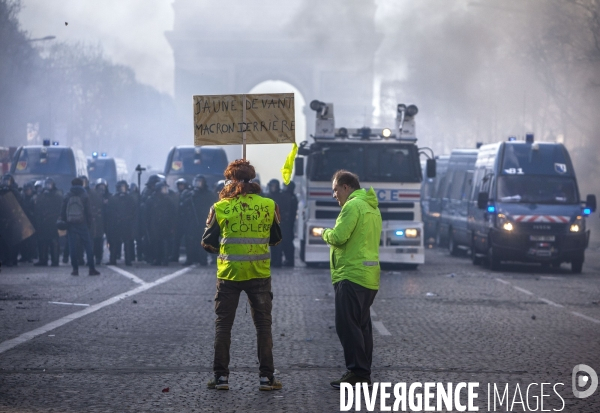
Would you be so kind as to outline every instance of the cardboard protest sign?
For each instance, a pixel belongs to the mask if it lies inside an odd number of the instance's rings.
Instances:
[[[295,110],[293,93],[277,94],[214,95],[197,95],[193,97],[194,107],[194,146],[211,145],[223,145],[295,143]]]

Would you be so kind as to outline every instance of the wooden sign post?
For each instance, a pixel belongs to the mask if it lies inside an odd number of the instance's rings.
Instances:
[[[253,94],[231,95],[193,95],[194,123],[194,146],[243,144],[243,158],[246,159],[246,144],[264,144],[295,143],[295,110],[293,93],[286,93],[282,94]]]

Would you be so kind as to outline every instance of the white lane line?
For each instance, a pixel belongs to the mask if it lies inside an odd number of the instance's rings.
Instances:
[[[84,309],[64,317],[12,339],[0,343],[0,354],[3,353],[16,346],[64,325],[79,318],[92,313],[126,298],[137,294],[143,292],[156,286],[167,282],[189,271],[192,267],[186,267],[176,272],[161,278],[151,283],[146,283],[130,291],[115,296],[97,304],[92,305]]]
[[[387,336],[391,336],[391,334],[383,324],[381,321],[373,321],[372,324],[379,333],[380,335]]]
[[[370,316],[373,317],[377,317],[377,314],[373,308],[371,306],[370,311]]]
[[[513,288],[519,291],[528,295],[534,296],[532,295],[535,295],[531,292],[527,290],[520,287],[516,286],[513,285]]]
[[[600,320],[587,316],[578,312],[572,311],[571,312],[571,313],[577,316],[592,322],[600,324]]]
[[[111,265],[107,265],[107,268],[111,269],[111,270],[120,274],[128,278],[134,282],[142,285],[146,284],[146,282],[135,275],[126,271],[121,269],[121,268]]]
[[[90,305],[91,304],[77,303],[57,302],[54,302],[50,301],[47,303],[54,304],[65,305],[78,306],[82,306],[89,307]]]
[[[564,308],[564,306],[542,297],[537,297],[531,292],[525,289],[512,285],[511,283],[499,278],[494,278],[498,281],[504,284],[510,285],[515,289],[524,293],[535,297],[549,305],[559,308]],[[569,312],[574,315],[589,321],[600,324],[600,320],[592,317],[587,316],[581,313],[574,311]]]
[[[558,308],[564,308],[564,306],[547,299],[546,298],[538,297],[538,299],[552,306],[554,306]]]

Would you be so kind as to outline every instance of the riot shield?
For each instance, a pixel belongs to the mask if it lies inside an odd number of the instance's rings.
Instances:
[[[35,229],[12,192],[8,191],[0,194],[0,238],[7,244],[11,246],[16,245],[33,234]]]

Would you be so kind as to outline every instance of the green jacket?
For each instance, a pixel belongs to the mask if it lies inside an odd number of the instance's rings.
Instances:
[[[330,245],[330,261],[331,275],[333,284],[345,279],[372,290],[378,290],[380,281],[379,248],[382,226],[382,220],[375,191],[371,187],[369,190],[359,189],[351,193],[343,206],[333,229],[324,229],[322,236],[323,240]]]

